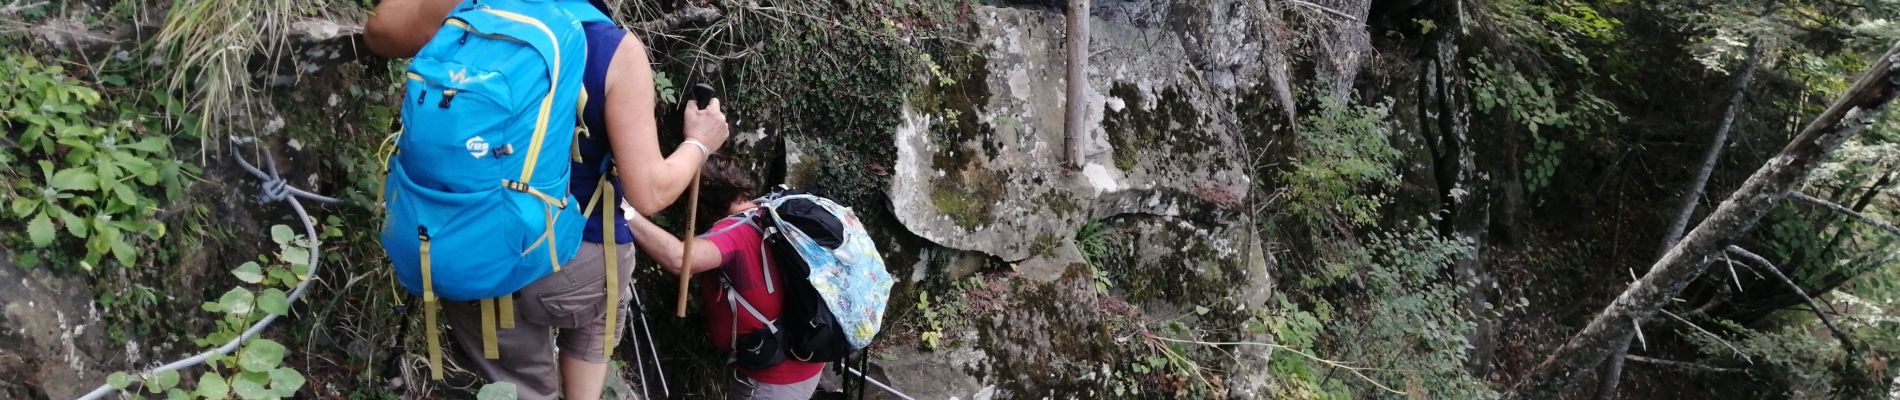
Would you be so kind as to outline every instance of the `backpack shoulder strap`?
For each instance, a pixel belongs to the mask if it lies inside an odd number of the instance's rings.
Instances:
[[[698,236],[702,238],[717,235],[737,228],[743,225],[751,226],[760,232],[759,251],[761,259],[761,271],[767,293],[776,293],[776,286],[773,282],[772,275],[773,268],[771,256],[766,246],[766,240],[777,233],[776,228],[761,226],[758,222],[758,218],[762,218],[760,209],[769,207],[758,207],[727,218],[739,218],[741,222]],[[721,273],[722,279],[726,279],[725,274]]]
[[[732,317],[729,339],[729,348],[736,350],[738,337],[737,324],[739,316],[738,310],[742,308],[756,320],[764,324],[767,330],[774,334],[779,333],[775,320],[768,319],[752,305],[747,301],[734,289],[725,275],[721,273],[721,282]]]
[[[760,230],[761,226],[756,221],[757,208],[731,216],[729,216],[725,219],[731,219],[738,218],[739,222],[714,231],[696,236],[702,238],[718,235],[737,228],[743,225],[748,225]]]

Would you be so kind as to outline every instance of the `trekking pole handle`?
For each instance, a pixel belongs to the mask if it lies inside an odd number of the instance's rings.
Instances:
[[[690,184],[687,214],[687,228],[682,234],[682,250],[680,263],[679,288],[677,300],[676,317],[685,317],[687,309],[687,304],[690,279],[693,274],[692,257],[694,238],[693,234],[696,230],[696,222],[700,183],[699,175],[695,171]]]
[[[704,83],[699,83],[692,86],[691,90],[693,98],[696,102],[698,109],[703,110],[707,107],[709,103],[716,95],[716,91],[711,85]]]

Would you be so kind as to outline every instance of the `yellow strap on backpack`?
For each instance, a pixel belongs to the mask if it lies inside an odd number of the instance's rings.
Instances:
[[[615,229],[615,217],[614,209],[618,202],[605,193],[609,193],[611,186],[603,174],[592,201],[599,201],[603,213],[601,222],[603,250],[605,254],[606,308],[604,338],[604,357],[610,359],[616,343],[615,336],[617,330],[619,291],[617,237]]]
[[[514,299],[511,293],[499,298],[499,327],[502,329],[512,329],[515,327],[514,304]]]
[[[425,332],[430,373],[431,378],[438,381],[443,379],[442,358],[437,326],[437,298],[433,292],[432,275],[430,265],[430,242],[427,235],[423,233],[420,237],[420,259],[423,288],[423,304],[425,319]]]
[[[480,300],[480,323],[483,357],[487,359],[499,359],[498,340],[496,333],[496,307],[494,298],[485,298]]]

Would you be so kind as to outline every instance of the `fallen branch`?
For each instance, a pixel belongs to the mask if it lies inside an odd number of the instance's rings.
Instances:
[[[1322,358],[1281,345],[1271,343],[1249,342],[1209,342],[1166,338],[1161,336],[1150,334],[1143,332],[1146,337],[1153,339],[1168,342],[1209,346],[1248,345],[1267,347],[1276,351],[1286,351],[1323,364],[1350,372],[1375,387],[1394,394],[1407,395],[1408,393],[1394,389],[1382,384],[1366,375],[1361,371],[1379,371],[1383,369],[1356,367],[1340,362]]]
[[[23,3],[23,0],[17,0],[3,7],[0,7],[0,15],[10,15],[15,14],[36,8],[47,4],[47,1],[41,1],[33,3]]]
[[[1725,340],[1721,337],[1673,313],[1666,310],[1661,310],[1663,314],[1705,335],[1724,345],[1737,355],[1743,358],[1745,362],[1752,364],[1752,358],[1731,343]]]
[[[1732,254],[1752,263],[1752,266],[1767,272],[1788,287],[1791,291],[1802,299],[1823,323],[1828,330],[1841,342],[1844,349],[1851,353],[1856,352],[1854,343],[1849,336],[1842,331],[1823,310],[1817,301],[1803,291],[1801,287],[1794,282],[1783,273],[1773,264],[1763,257],[1738,246],[1731,245],[1726,248],[1726,254]]]
[[[1597,366],[1613,352],[1615,342],[1633,328],[1624,322],[1630,319],[1642,321],[1656,314],[1689,284],[1700,276],[1730,241],[1749,231],[1836,149],[1849,138],[1874,123],[1899,91],[1895,81],[1900,50],[1900,42],[1873,62],[1865,73],[1779,153],[1769,160],[1698,225],[1650,267],[1647,275],[1627,289],[1575,335],[1523,377],[1503,398],[1508,400],[1557,398],[1570,391],[1587,369]]]
[[[1358,22],[1362,19],[1355,16],[1336,9],[1327,7],[1307,1],[1297,0],[1287,0],[1289,3],[1317,10],[1325,13],[1334,15],[1345,19],[1349,21]]]
[[[1789,195],[1798,200],[1822,207],[1837,213],[1849,216],[1862,222],[1884,230],[1900,237],[1900,227],[1874,219],[1864,214],[1852,210],[1844,206],[1799,192],[1794,192]]]
[[[1694,363],[1662,359],[1633,355],[1628,355],[1624,358],[1629,361],[1684,369],[1711,372],[1732,373],[1745,373],[1746,369],[1735,368],[1715,367]]]
[[[650,32],[665,32],[673,30],[690,23],[702,23],[715,21],[723,18],[723,14],[717,9],[687,4],[686,6],[665,15],[655,20],[634,23],[630,26],[638,30]]]

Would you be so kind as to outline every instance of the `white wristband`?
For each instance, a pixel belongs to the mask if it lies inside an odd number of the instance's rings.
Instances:
[[[710,157],[712,153],[707,146],[700,142],[696,140],[686,140],[682,142],[682,145],[691,145],[696,147],[701,151],[703,155]]]

